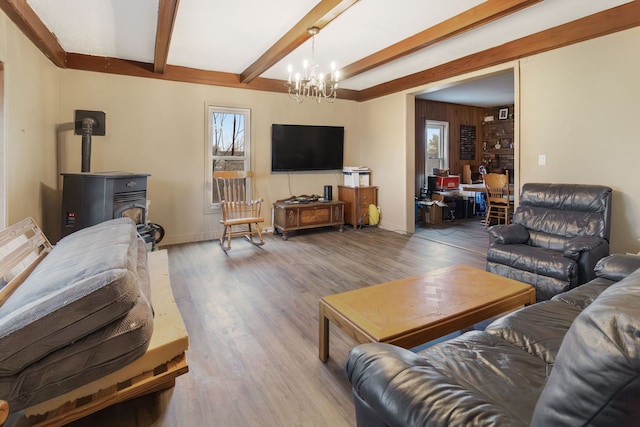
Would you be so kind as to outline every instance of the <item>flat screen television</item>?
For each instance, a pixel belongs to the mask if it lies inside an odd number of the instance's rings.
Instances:
[[[272,172],[318,171],[339,170],[343,169],[344,131],[344,127],[331,126],[272,124]]]

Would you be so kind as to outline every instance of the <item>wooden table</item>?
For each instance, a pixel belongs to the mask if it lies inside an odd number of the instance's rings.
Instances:
[[[485,184],[483,183],[476,183],[474,184],[460,184],[458,188],[459,191],[468,192],[480,192],[484,193],[486,191],[485,188]],[[510,194],[513,194],[514,186],[515,185],[510,183],[509,186],[509,190]]]
[[[384,342],[407,348],[411,348],[522,306],[535,303],[535,291],[532,286],[465,265],[456,265],[420,275],[333,295],[321,297],[319,307],[319,357],[324,363],[329,357],[329,321],[360,343],[375,342]]]

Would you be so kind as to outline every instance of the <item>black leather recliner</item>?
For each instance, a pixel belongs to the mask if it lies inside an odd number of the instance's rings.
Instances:
[[[514,213],[512,224],[489,227],[490,244],[487,254],[487,271],[530,284],[535,287],[537,301],[543,301],[591,280],[595,277],[593,271],[597,261],[609,254],[611,203],[612,190],[608,187],[596,185],[527,183],[523,185],[519,205]]]

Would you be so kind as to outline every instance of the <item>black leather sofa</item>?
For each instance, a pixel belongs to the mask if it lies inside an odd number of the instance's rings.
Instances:
[[[595,268],[597,277],[588,283],[544,301],[521,309],[496,320],[482,331],[471,331],[416,353],[396,346],[380,343],[363,344],[351,349],[346,366],[355,401],[357,423],[359,427],[462,426],[629,426],[640,424],[640,269],[640,256],[615,254],[602,259]]]
[[[530,284],[535,287],[537,301],[547,300],[555,295],[585,283],[594,278],[594,269],[596,262],[610,253],[609,245],[612,189],[608,187],[596,185],[527,183],[523,185],[518,207],[514,213],[512,223],[507,225],[499,225],[489,228],[490,245],[487,252],[487,271]]]

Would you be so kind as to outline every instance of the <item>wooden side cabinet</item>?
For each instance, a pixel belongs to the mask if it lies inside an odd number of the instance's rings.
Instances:
[[[351,224],[355,229],[362,224],[369,225],[369,204],[377,205],[377,195],[378,187],[373,186],[355,187],[341,186],[340,184],[338,187],[339,192],[338,196],[339,200],[344,202],[344,217],[345,223]]]
[[[287,233],[290,231],[330,226],[338,226],[341,232],[344,221],[344,203],[339,201],[300,203],[295,203],[288,200],[274,202],[274,234],[281,233],[284,240],[288,239]]]

